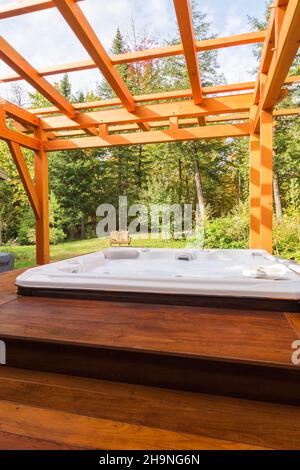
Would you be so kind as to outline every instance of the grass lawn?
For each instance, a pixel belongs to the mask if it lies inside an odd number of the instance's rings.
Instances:
[[[71,241],[51,246],[51,260],[56,261],[100,250],[104,248],[109,247],[109,243],[108,239],[91,239],[87,240]],[[35,246],[0,246],[0,252],[7,252],[15,254],[15,269],[33,266],[35,265]],[[169,241],[159,240],[136,239],[132,241],[132,246],[162,247],[163,248],[180,248],[185,246],[186,242],[183,240],[167,240]]]

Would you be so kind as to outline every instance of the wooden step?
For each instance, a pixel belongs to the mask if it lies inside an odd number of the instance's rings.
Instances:
[[[296,404],[300,404],[300,368],[291,364],[292,344],[300,336],[284,314],[266,312],[234,311],[176,307],[152,305],[131,304],[32,298],[18,298],[0,306],[0,338],[6,342],[8,366],[29,369],[161,387],[171,388],[260,400]]]
[[[67,445],[49,440],[45,440],[38,438],[34,438],[22,435],[3,432],[0,431],[0,450],[57,450],[81,450],[81,448]],[[52,436],[48,435],[49,439]]]
[[[296,324],[298,316],[275,312],[207,308],[78,300],[17,297],[0,305],[0,340],[6,341],[8,366],[129,383],[275,402],[300,404],[300,367],[292,364],[292,343],[300,338],[300,330]],[[13,276],[10,274],[0,278],[6,287],[0,295],[0,299],[7,295],[14,295],[12,290]]]
[[[10,442],[11,449],[14,445],[23,445],[29,449],[39,445],[67,448],[104,449],[255,449],[262,448],[285,449],[300,449],[300,407],[260,402],[180,391],[170,390],[105,381],[0,367],[0,431],[0,448]]]

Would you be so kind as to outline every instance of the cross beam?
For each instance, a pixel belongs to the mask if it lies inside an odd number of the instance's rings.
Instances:
[[[177,116],[178,118],[213,115],[218,114],[236,112],[238,113],[248,111],[253,98],[253,94],[239,94],[235,95],[204,99],[202,105],[195,105],[191,100],[169,103],[156,104],[145,106],[138,106],[133,114],[124,109],[124,108],[90,112],[86,113],[87,123],[83,119],[82,126],[106,124],[109,125],[156,121],[167,119],[171,116]],[[57,116],[53,117],[44,117],[42,126],[44,130],[49,130],[74,129],[80,126],[65,116]]]
[[[134,99],[137,104],[141,103],[157,101],[163,101],[175,99],[192,98],[192,90],[188,89],[178,90],[140,95],[135,95]],[[202,91],[205,96],[209,95],[222,94],[238,91],[248,91],[254,89],[255,85],[255,82],[242,82],[240,83],[202,87]],[[121,106],[121,100],[117,99],[100,100],[80,103],[74,103],[73,105],[76,110],[99,109],[108,107]],[[29,109],[28,111],[38,116],[56,114],[60,111],[55,107],[45,107],[43,108],[39,108]],[[285,84],[289,85],[300,80],[300,76],[291,76],[286,78]]]
[[[0,19],[4,19],[26,14],[51,8],[55,7],[54,6],[53,2],[49,0],[24,0],[20,1],[16,1],[0,6]],[[81,0],[73,0],[76,1],[83,1]]]
[[[242,124],[231,124],[204,126],[180,129],[173,125],[170,130],[152,131],[145,133],[128,133],[112,135],[106,135],[106,137],[84,137],[77,139],[59,139],[45,143],[45,150],[49,152],[53,151],[108,147],[147,144],[180,141],[186,140],[209,139],[236,137],[240,137],[249,135],[249,123]]]
[[[263,42],[267,31],[259,31],[257,32],[244,33],[230,36],[203,40],[194,42],[197,52],[205,52],[205,51],[257,43]],[[113,65],[117,65],[157,59],[167,57],[179,55],[184,55],[182,44],[125,53],[115,55],[110,55],[110,60]],[[92,69],[97,68],[96,63],[90,58],[85,60],[39,68],[38,73],[42,76],[49,76],[63,73],[67,73]],[[0,82],[6,83],[15,81],[22,80],[22,76],[16,73],[11,73],[0,77]]]

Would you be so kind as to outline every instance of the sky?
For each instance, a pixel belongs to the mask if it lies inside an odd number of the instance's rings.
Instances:
[[[87,54],[75,36],[58,11],[50,9],[0,21],[0,34],[36,68],[43,66],[59,64],[88,58]],[[80,5],[105,48],[109,49],[115,32],[118,26],[125,36],[130,36],[132,31],[132,23],[134,22],[137,33],[145,31],[161,45],[171,38],[177,32],[176,18],[172,0],[84,0]],[[218,36],[226,36],[250,31],[248,15],[263,18],[265,7],[265,0],[197,0],[199,11],[206,14],[211,26],[212,33]],[[255,64],[252,45],[248,45],[218,50],[218,61],[221,71],[225,76],[227,83],[233,83],[247,81],[254,79],[253,71]],[[86,91],[95,89],[97,83],[102,77],[96,69],[91,71],[73,72],[69,74],[74,92],[80,89]],[[8,99],[11,93],[10,86],[0,83],[0,94]],[[4,63],[0,61],[0,75],[4,75],[12,71]],[[46,77],[51,82],[57,81],[61,76]],[[15,0],[0,0],[0,5],[15,2]]]

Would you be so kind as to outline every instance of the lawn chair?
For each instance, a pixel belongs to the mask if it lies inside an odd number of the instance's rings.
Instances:
[[[110,246],[115,245],[119,245],[117,246],[124,245],[130,245],[131,243],[131,237],[129,236],[129,232],[124,230],[120,230],[122,231],[112,231],[110,235]]]

